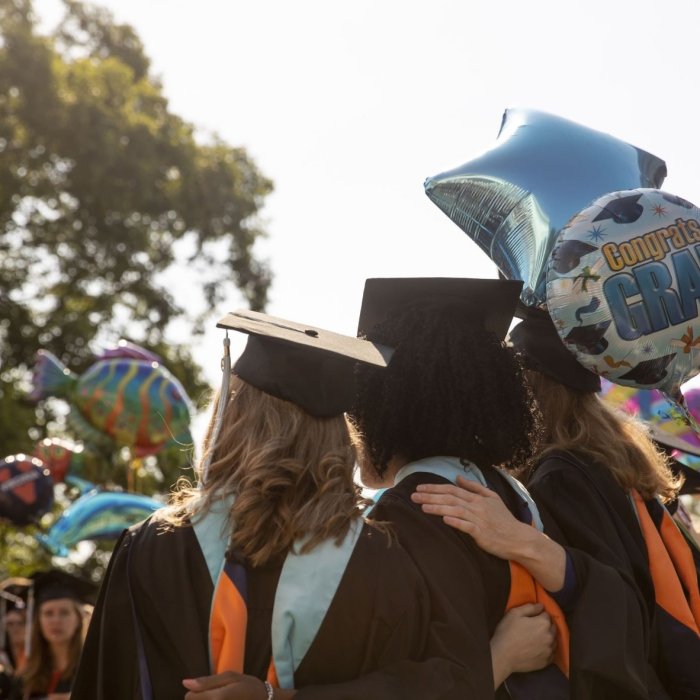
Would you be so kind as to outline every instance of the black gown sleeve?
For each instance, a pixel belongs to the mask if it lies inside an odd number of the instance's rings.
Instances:
[[[635,517],[622,492],[613,495],[614,510],[605,496],[608,486],[606,479],[594,481],[578,468],[563,462],[549,460],[542,463],[544,475],[531,481],[528,487],[540,510],[547,534],[566,547],[574,566],[578,589],[576,601],[567,615],[571,636],[571,683],[573,699],[630,700],[665,696],[659,694],[659,684],[649,663],[650,623],[646,597],[639,588],[636,574],[644,576],[645,561],[639,542],[631,535],[625,520]],[[656,689],[650,696],[649,687]]]
[[[138,688],[137,664],[131,612],[126,583],[126,566],[128,550],[131,544],[131,533],[124,531],[116,544],[100,588],[99,596],[92,615],[71,696],[72,700],[115,700],[128,697],[137,700],[141,697]]]
[[[141,700],[137,633],[134,620],[137,619],[154,700],[175,700],[186,695],[181,679],[208,675],[208,618],[213,585],[191,527],[178,527],[167,531],[151,519],[125,532],[116,545],[104,578],[88,632],[71,698],[75,700]]]

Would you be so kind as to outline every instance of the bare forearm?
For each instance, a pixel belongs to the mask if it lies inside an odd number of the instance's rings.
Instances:
[[[511,559],[519,563],[547,590],[551,592],[558,592],[564,587],[566,568],[566,552],[564,548],[541,532],[529,526],[524,526],[523,537],[519,539],[517,546],[513,553]]]

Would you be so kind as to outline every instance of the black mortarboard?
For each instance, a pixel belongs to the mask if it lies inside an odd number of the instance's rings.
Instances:
[[[57,569],[37,572],[33,575],[35,604],[37,606],[50,600],[65,598],[72,599],[82,603],[94,603],[97,586],[91,582],[68,573]]]
[[[26,608],[28,591],[32,584],[30,579],[15,577],[0,582],[0,601],[5,612],[17,609],[22,610]]]
[[[218,322],[217,327],[248,333],[250,337],[243,352],[233,367],[233,372],[242,379],[268,394],[294,403],[314,417],[330,417],[340,415],[350,408],[354,400],[354,369],[357,362],[386,367],[392,353],[391,349],[371,342],[253,311],[239,310],[228,314]]]
[[[511,330],[509,337],[511,343],[520,354],[526,367],[544,374],[573,389],[583,392],[597,392],[601,389],[600,377],[580,364],[561,339],[548,312],[531,309],[526,311],[521,305],[515,315],[525,318]]]
[[[373,278],[366,279],[357,335],[368,336],[376,325],[393,315],[415,307],[459,305],[464,307],[465,316],[481,321],[487,330],[491,331],[500,339],[504,338],[511,323],[523,284],[518,280],[481,279],[469,278]]]

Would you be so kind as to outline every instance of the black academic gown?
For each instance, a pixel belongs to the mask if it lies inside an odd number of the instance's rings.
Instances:
[[[442,619],[450,630],[452,642],[470,661],[469,669],[471,697],[486,698],[493,697],[489,641],[504,613],[510,588],[510,571],[508,563],[490,555],[478,548],[471,537],[445,525],[441,518],[423,513],[409,498],[420,483],[446,483],[445,479],[429,473],[414,473],[383,494],[371,517],[393,522],[401,543],[414,560],[427,581],[434,618]],[[567,612],[571,636],[571,655],[570,692],[572,700],[640,700],[647,698],[646,685],[645,623],[638,592],[629,576],[621,576],[618,568],[601,564],[582,551],[567,547],[576,574],[577,594],[573,610]],[[497,492],[511,512],[522,521],[523,502],[497,469],[487,468],[482,470],[491,488]],[[554,523],[543,513],[546,532]],[[503,686],[496,697],[508,697]]]
[[[442,628],[443,634],[433,640],[434,647],[428,653],[437,655],[456,654],[468,663],[462,682],[465,687],[464,697],[488,700],[495,698],[490,650],[490,639],[498,623],[503,617],[509,593],[510,576],[508,563],[481,550],[471,537],[446,525],[440,517],[425,514],[410,498],[418,485],[426,483],[449,483],[446,479],[431,473],[412,473],[395,486],[385,491],[371,513],[371,519],[390,522],[399,540],[425,578],[430,598],[433,625]],[[497,697],[508,698],[502,688]]]
[[[298,700],[341,700],[434,699],[455,700],[469,697],[460,683],[466,672],[447,642],[439,643],[444,631],[432,624],[429,595],[422,577],[406,553],[373,526],[365,525],[320,630],[295,675]],[[185,693],[181,679],[209,675],[208,626],[213,585],[194,532],[189,526],[162,533],[151,519],[125,532],[115,547],[94,611],[71,700],[121,700],[142,698],[139,683],[136,630],[138,625],[155,700],[182,698]],[[275,591],[283,562],[248,571],[249,618],[247,630],[245,673],[265,678],[271,655],[270,627]],[[444,651],[440,659],[431,651]]]
[[[655,598],[644,541],[631,502],[608,470],[586,458],[565,453],[553,453],[540,463],[527,485],[542,514],[546,532],[561,544],[591,555],[596,561],[592,563],[584,557],[575,558],[577,577],[586,577],[589,583],[580,596],[569,622],[572,633],[571,656],[576,665],[572,672],[586,672],[582,682],[590,685],[590,698],[634,697],[604,691],[610,680],[623,677],[636,684],[643,681],[650,699],[657,700],[688,696],[675,694],[672,678],[665,677],[660,663],[654,616]]]

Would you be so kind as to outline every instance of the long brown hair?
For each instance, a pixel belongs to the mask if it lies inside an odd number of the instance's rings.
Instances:
[[[23,686],[23,697],[28,698],[31,693],[45,692],[49,685],[53,671],[53,660],[50,645],[41,632],[40,621],[40,613],[41,605],[39,605],[32,620],[31,641],[31,650],[27,660],[25,668],[21,675]],[[80,658],[83,642],[83,616],[81,603],[71,599],[75,612],[78,617],[79,623],[70,641],[67,667],[62,671],[61,679],[71,678],[75,674]]]
[[[159,512],[159,519],[176,526],[184,525],[221,498],[232,495],[236,499],[228,519],[235,525],[232,547],[253,566],[258,566],[287,553],[295,541],[306,537],[302,552],[308,551],[326,539],[342,540],[347,533],[352,520],[360,516],[366,502],[353,478],[356,458],[356,436],[351,425],[342,415],[330,418],[314,418],[293,404],[265,393],[233,375],[230,396],[223,416],[222,427],[215,445],[210,444],[214,420],[210,421],[204,445],[203,462],[208,452],[213,451],[206,483],[197,490],[186,482],[178,484],[171,498],[171,506]]]
[[[641,421],[610,407],[593,392],[577,392],[539,372],[527,370],[527,374],[544,419],[546,448],[542,456],[557,450],[570,451],[590,456],[593,460],[609,469],[618,483],[624,490],[637,489],[645,500],[658,495],[664,502],[675,498],[682,482],[672,474],[666,455],[654,445]]]

